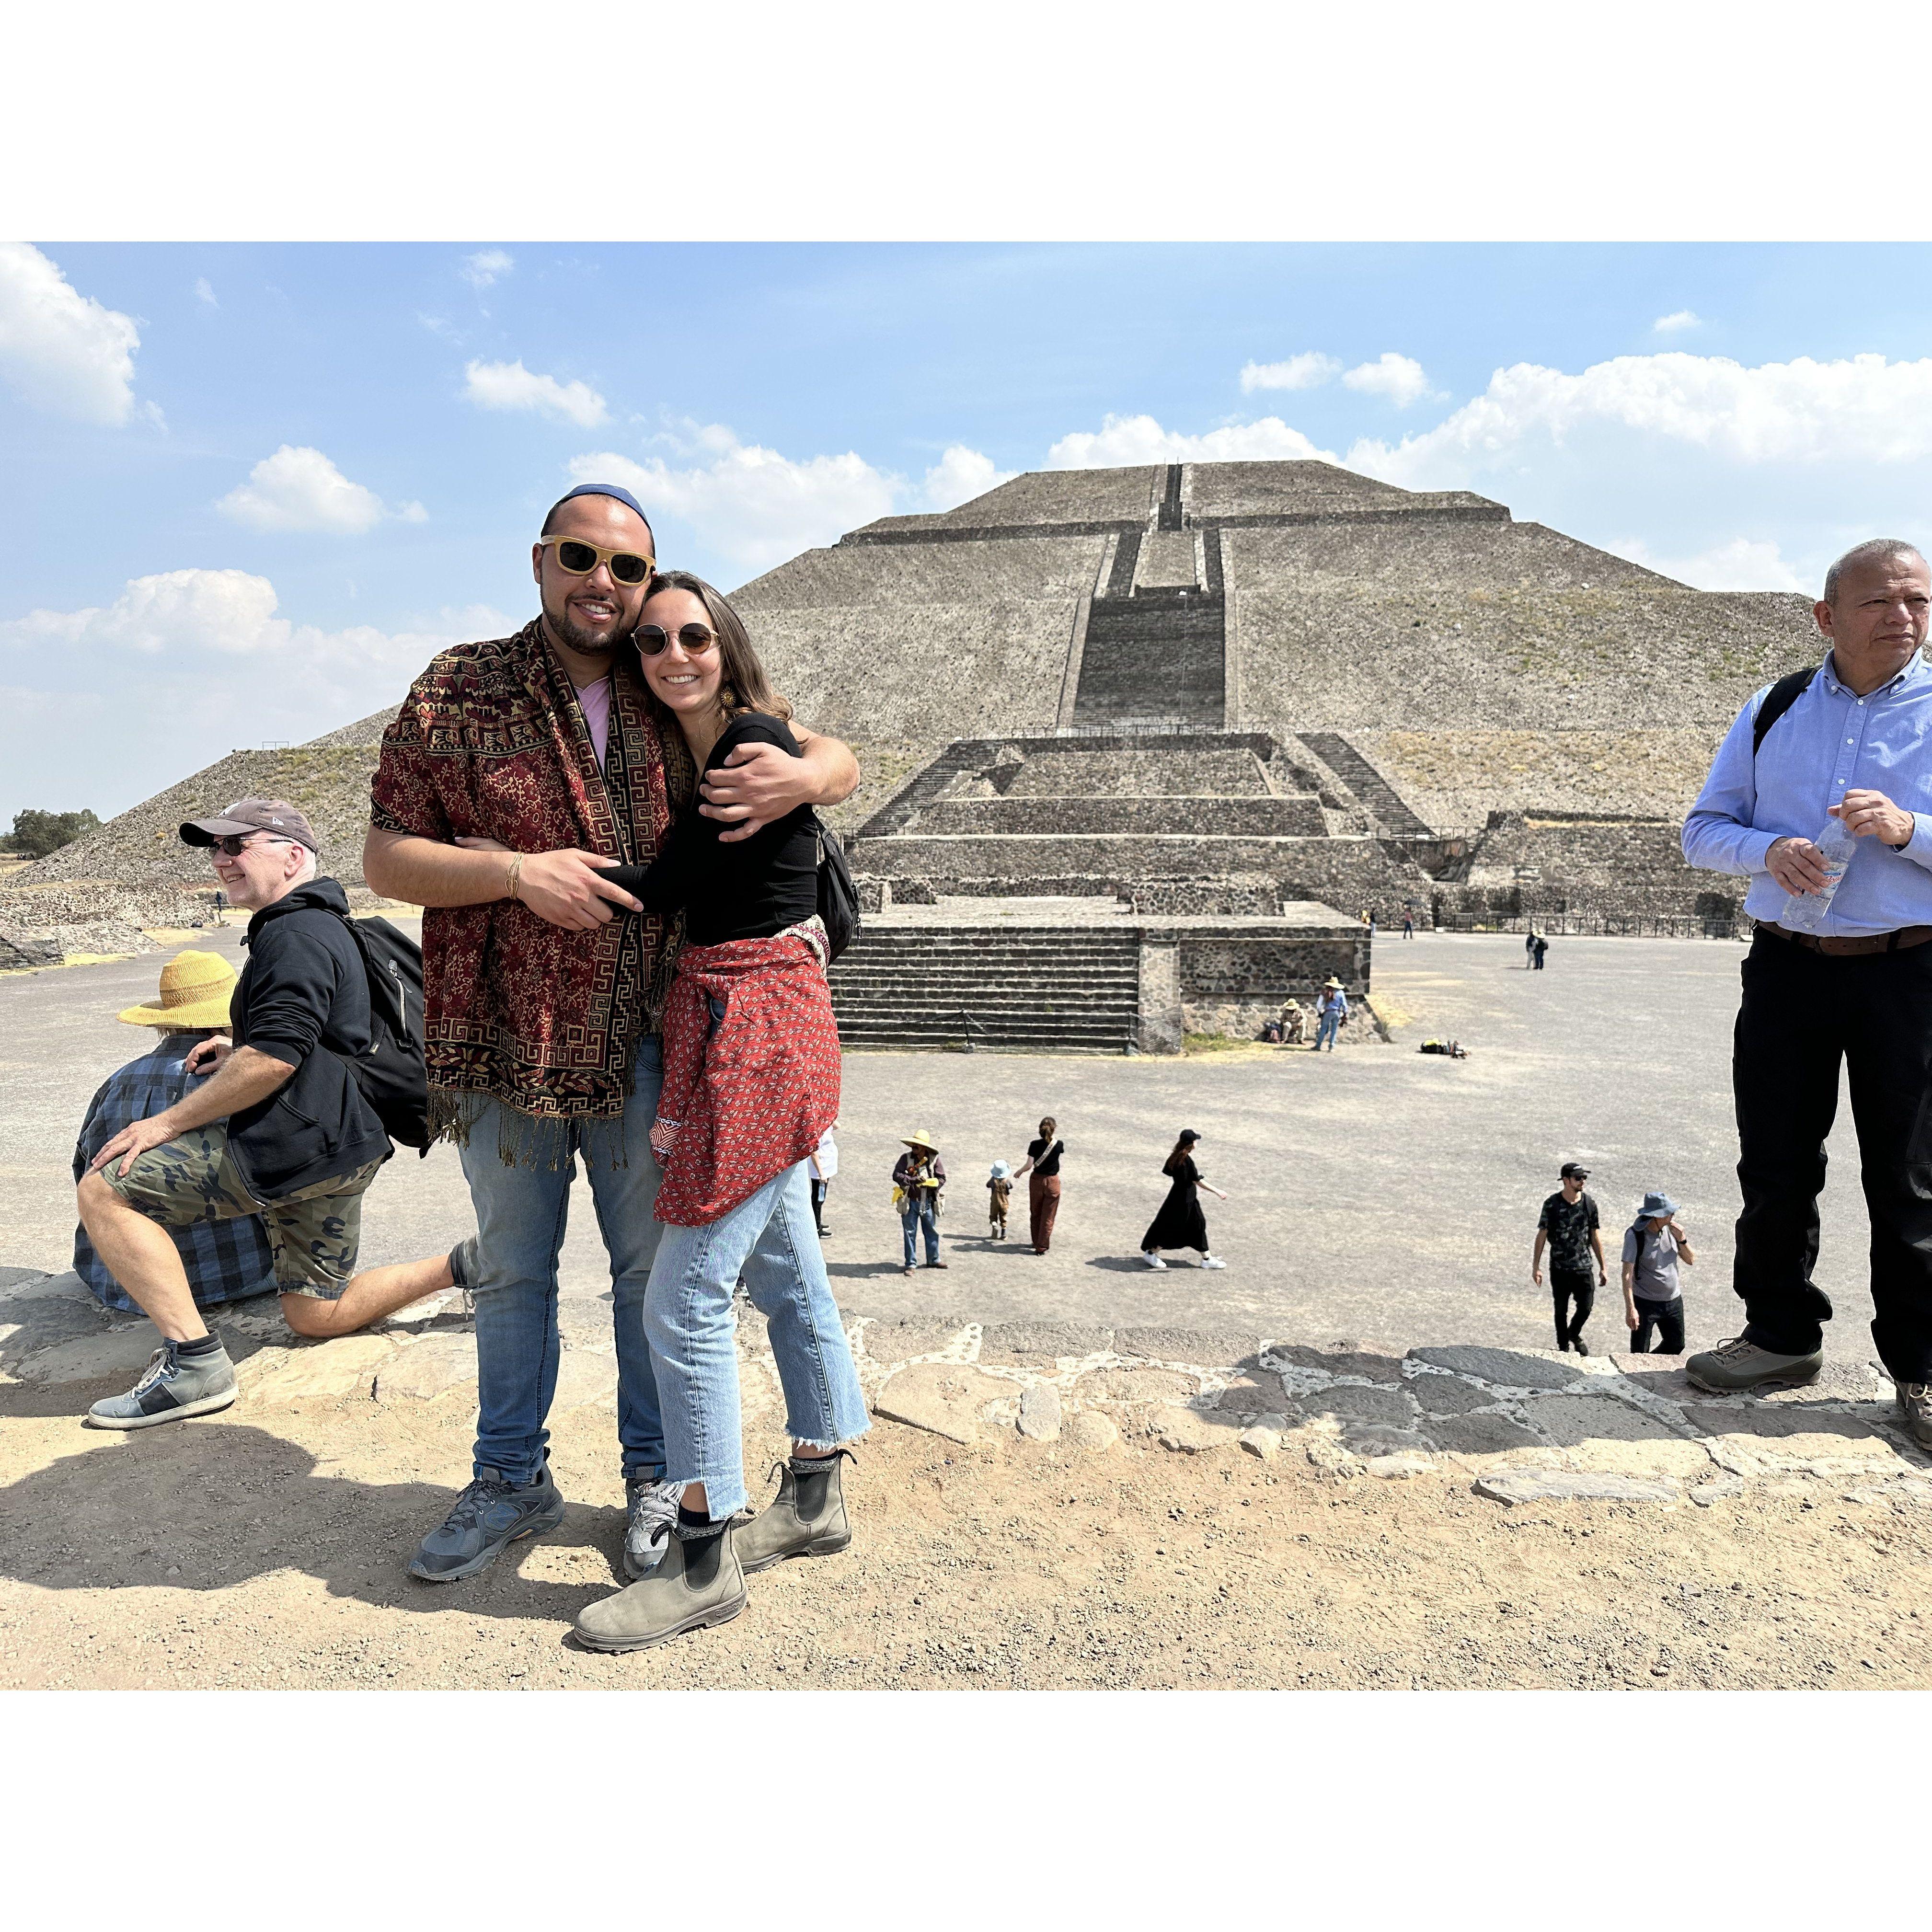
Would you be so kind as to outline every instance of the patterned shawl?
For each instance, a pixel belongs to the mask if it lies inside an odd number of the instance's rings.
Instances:
[[[814,920],[774,935],[683,949],[664,1022],[664,1076],[653,1142],[671,1149],[654,1210],[658,1220],[693,1227],[714,1222],[812,1151],[838,1112],[842,1071],[839,1042]],[[710,999],[724,1001],[724,1018],[711,1030]]]
[[[373,825],[447,842],[460,836],[488,836],[526,854],[573,847],[630,862],[649,863],[694,787],[693,765],[680,731],[661,724],[633,651],[621,647],[613,662],[611,724],[602,772],[573,688],[534,620],[512,638],[459,646],[438,656],[417,680],[385,735],[372,790]],[[677,922],[623,914],[590,932],[566,932],[508,901],[424,911],[425,1036],[433,1124],[446,1136],[462,1138],[482,1104],[494,1097],[538,1123],[613,1119],[622,1113],[634,1052],[666,998]]]

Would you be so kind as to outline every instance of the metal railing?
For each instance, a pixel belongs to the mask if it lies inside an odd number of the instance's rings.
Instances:
[[[976,1030],[983,1038],[991,1039],[992,1034],[968,1012],[962,1010],[948,1016],[956,1018],[962,1023],[962,1052],[972,1053],[974,1048],[971,1036]]]
[[[1434,917],[1434,928],[1439,932],[1510,934],[1523,934],[1532,929],[1547,936],[1654,937],[1730,939],[1748,938],[1754,923],[1745,918],[1694,914],[1590,914],[1553,912],[1521,914],[1444,911]]]

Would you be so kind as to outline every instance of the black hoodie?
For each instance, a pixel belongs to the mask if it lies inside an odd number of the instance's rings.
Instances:
[[[348,902],[339,884],[319,878],[254,914],[244,941],[249,952],[230,1006],[233,1040],[295,1066],[295,1075],[268,1098],[229,1117],[229,1144],[244,1184],[265,1204],[390,1156],[389,1139],[340,1054],[360,1054],[371,1044],[371,1016],[366,972],[356,941],[344,923]]]

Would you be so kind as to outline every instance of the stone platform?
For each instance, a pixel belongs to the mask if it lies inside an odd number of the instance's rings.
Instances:
[[[968,1446],[1012,1435],[1082,1454],[1147,1451],[1294,1457],[1339,1481],[1436,1479],[1466,1485],[1503,1507],[1568,1502],[1713,1504],[1764,1486],[1816,1484],[1854,1504],[1932,1507],[1932,1462],[1904,1430],[1888,1381],[1868,1364],[1832,1363],[1814,1384],[1754,1397],[1713,1397],[1688,1384],[1678,1358],[1617,1354],[1582,1358],[1468,1342],[1401,1346],[1376,1340],[1301,1341],[1224,1330],[1043,1322],[991,1322],[938,1315],[915,1321],[853,1318],[848,1326],[868,1402],[876,1416]],[[241,1408],[332,1400],[474,1406],[474,1324],[454,1292],[370,1333],[317,1343],[289,1336],[272,1297],[218,1315],[214,1324],[238,1362]],[[76,1276],[0,1270],[0,1415],[76,1414],[139,1372],[154,1344],[146,1321],[97,1310]],[[556,1405],[561,1410],[614,1403],[616,1365],[608,1335],[581,1320],[566,1322]],[[741,1308],[739,1351],[748,1430],[768,1432],[782,1420],[778,1382],[760,1317]]]

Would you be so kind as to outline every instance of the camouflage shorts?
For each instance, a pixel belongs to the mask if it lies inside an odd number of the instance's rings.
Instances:
[[[372,1162],[347,1174],[318,1182],[272,1203],[257,1203],[246,1190],[228,1148],[226,1126],[216,1124],[191,1130],[129,1161],[110,1162],[100,1177],[136,1211],[165,1227],[182,1227],[259,1214],[268,1238],[278,1292],[331,1301],[340,1297],[354,1269],[359,1244],[362,1197],[382,1164]]]

